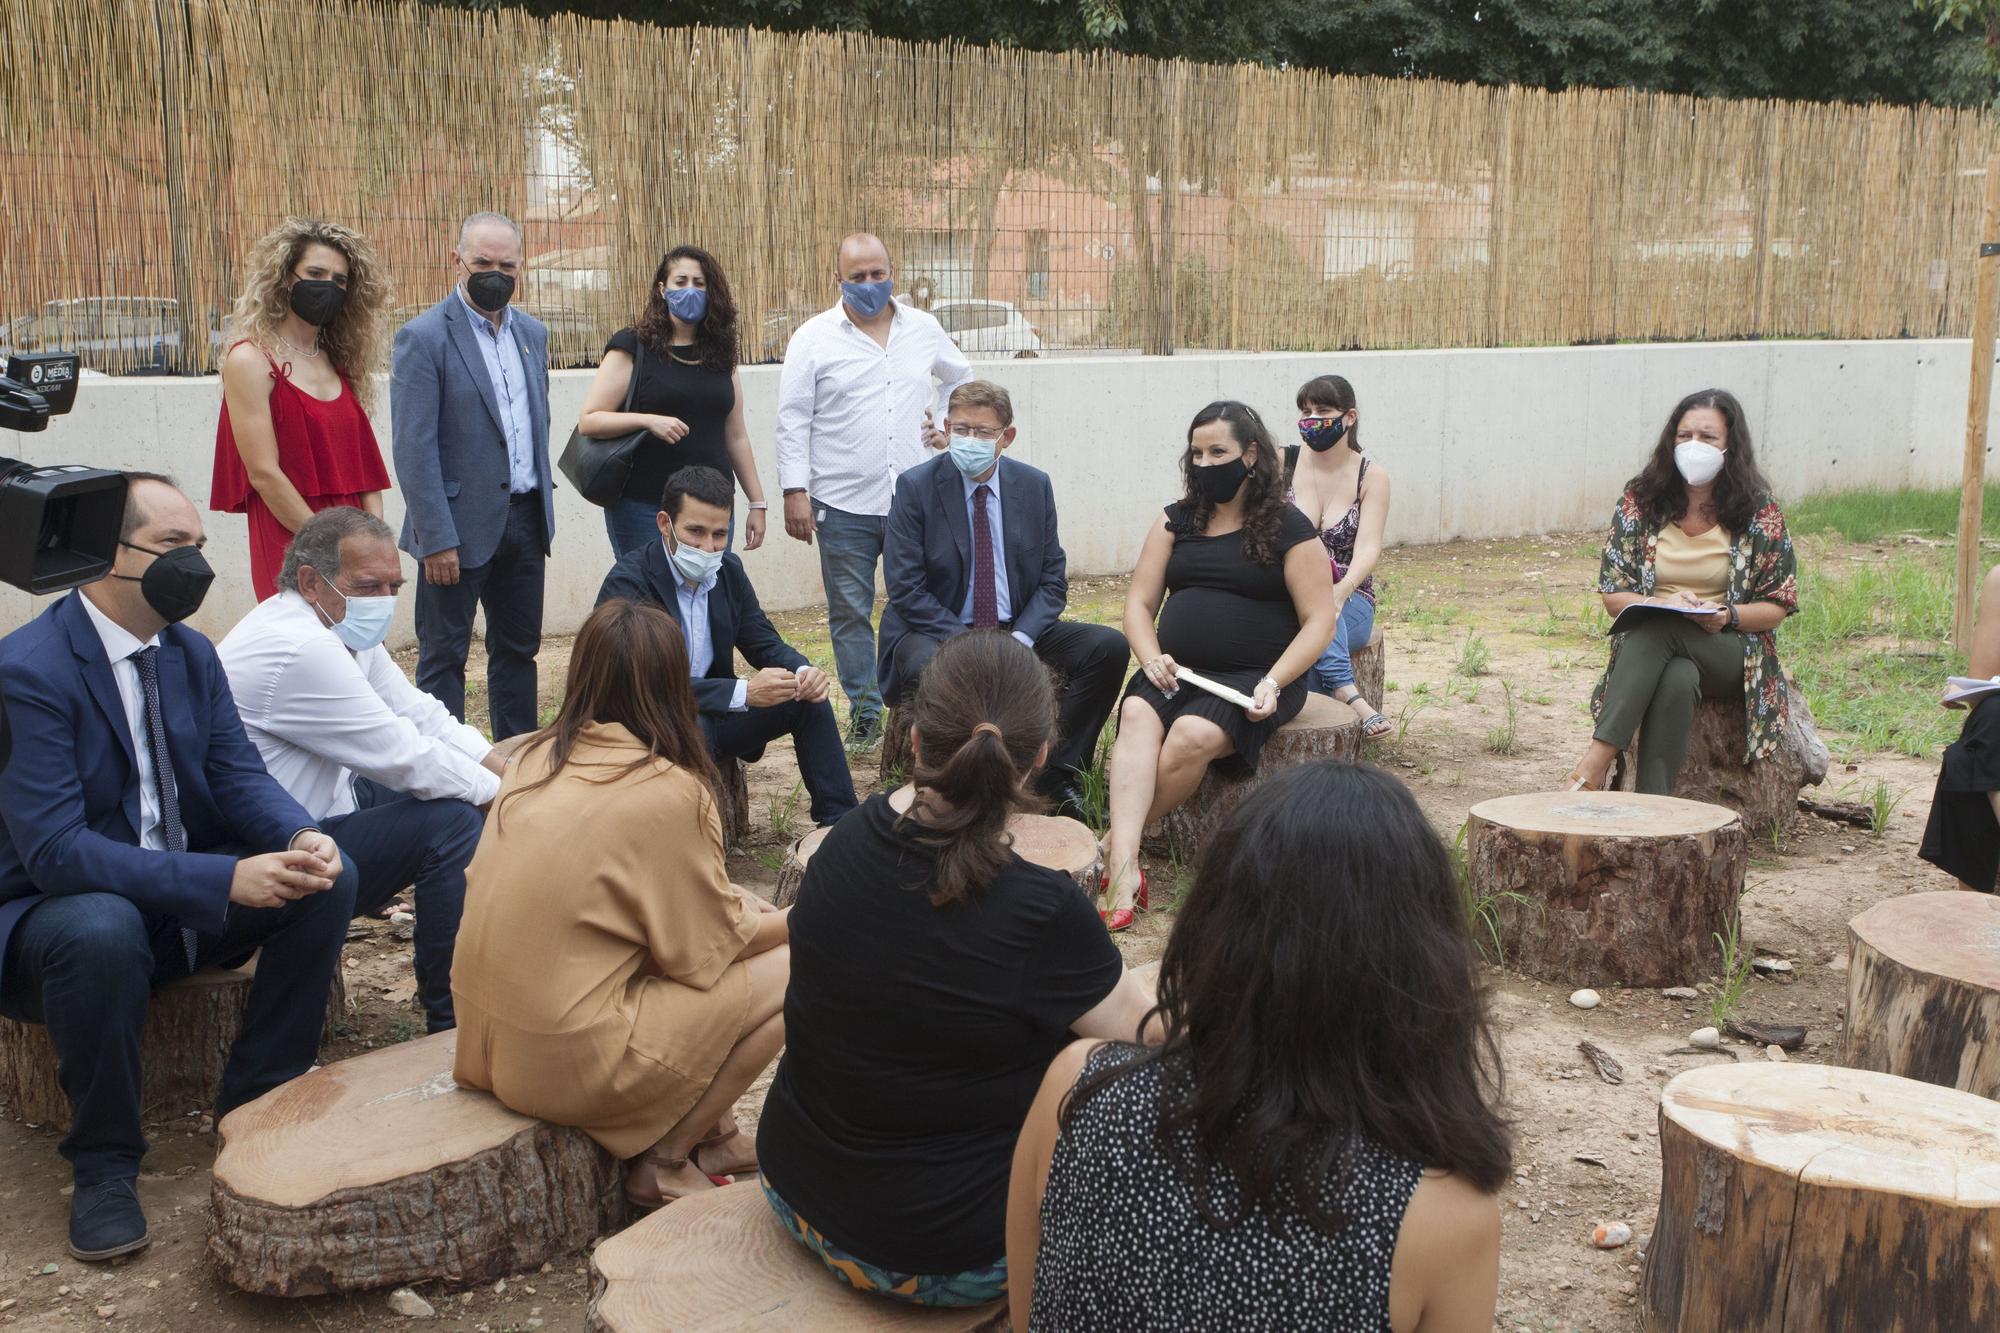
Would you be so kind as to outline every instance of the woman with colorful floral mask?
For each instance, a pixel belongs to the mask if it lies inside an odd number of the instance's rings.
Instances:
[[[1636,790],[1671,795],[1682,764],[1698,698],[1745,700],[1747,718],[1746,763],[1769,756],[1777,750],[1787,721],[1789,687],[1778,662],[1774,631],[1797,606],[1796,565],[1784,518],[1757,464],[1745,412],[1735,396],[1712,388],[1687,396],[1671,412],[1646,467],[1625,487],[1603,551],[1599,588],[1607,612],[1614,617],[1633,604],[1659,604],[1678,609],[1649,615],[1613,639],[1609,664],[1591,699],[1597,724],[1591,743],[1569,777],[1570,790],[1602,788],[1615,755],[1639,738]]]
[[[752,455],[740,376],[737,311],[727,279],[714,255],[690,244],[668,250],[657,268],[644,309],[635,324],[612,335],[584,400],[578,430],[593,438],[617,438],[645,429],[651,436],[638,451],[623,497],[605,507],[606,528],[616,556],[657,539],[656,517],[668,478],[686,466],[705,466],[738,481],[749,503],[744,523],[747,551],[761,546],[768,510]]]
[[[1335,584],[1336,631],[1332,642],[1307,677],[1309,688],[1349,705],[1361,722],[1366,739],[1380,739],[1393,725],[1357,688],[1351,654],[1369,643],[1375,620],[1374,570],[1379,559],[1390,499],[1388,472],[1361,455],[1356,394],[1344,376],[1326,375],[1309,380],[1297,393],[1301,447],[1289,448],[1291,485],[1287,498],[1314,524],[1327,551]]]

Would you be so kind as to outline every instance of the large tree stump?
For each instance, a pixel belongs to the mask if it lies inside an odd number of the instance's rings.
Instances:
[[[739,760],[724,760],[717,765],[721,780],[716,796],[726,850],[732,850],[744,842],[750,831],[750,799],[748,790],[746,766]]]
[[[1690,984],[1713,974],[1721,962],[1717,935],[1729,936],[1744,880],[1748,847],[1742,821],[1733,811],[1678,798],[1607,792],[1522,794],[1474,805],[1468,820],[1469,871],[1474,895],[1492,903],[1506,964],[1536,978],[1571,986],[1617,984],[1654,988]]]
[[[1946,891],[1905,895],[1882,902],[1851,920],[1845,1064],[2000,1099],[2000,898],[1978,892]]]
[[[148,1119],[181,1116],[213,1105],[229,1054],[242,1028],[255,966],[254,960],[236,969],[211,969],[165,984],[152,992],[141,1042],[141,1115]],[[44,1025],[0,1019],[0,1100],[28,1124],[60,1128],[68,1126],[73,1110],[59,1083],[57,1054]],[[345,1009],[344,978],[336,968],[325,1031],[330,1036],[333,1023]]]
[[[1676,1076],[1663,1091],[1660,1118],[1662,1198],[1642,1278],[1644,1325],[1651,1333],[1936,1333],[2000,1329],[2000,1104],[1879,1073],[1823,1066],[1753,1063],[1697,1068]]]
[[[1765,838],[1794,814],[1801,789],[1822,783],[1829,769],[1830,755],[1817,732],[1802,690],[1790,687],[1788,720],[1778,752],[1754,763],[1745,763],[1746,713],[1743,699],[1721,700],[1701,699],[1697,704],[1688,751],[1672,794],[1682,798],[1722,805],[1740,813],[1750,837]],[[1633,791],[1637,780],[1637,738],[1615,761],[1614,789]]]
[[[1386,674],[1386,658],[1382,631],[1378,621],[1366,646],[1350,652],[1350,659],[1354,674],[1356,687],[1362,696],[1379,709],[1383,709]]]
[[[1352,762],[1359,759],[1362,747],[1361,724],[1350,707],[1327,696],[1309,693],[1300,712],[1276,731],[1263,748],[1256,771],[1247,776],[1224,776],[1212,765],[1191,797],[1161,819],[1158,828],[1181,861],[1191,864],[1210,837],[1237,804],[1274,775],[1289,768],[1328,759]]]
[[[528,1270],[576,1250],[620,1224],[625,1216],[621,1164],[581,1132],[510,1112],[489,1094],[458,1087],[451,1078],[456,1032],[444,1032],[318,1068],[228,1115],[220,1126],[224,1145],[214,1164],[209,1252],[225,1278],[245,1291],[289,1297],[344,1292],[436,1279],[454,1283],[481,1282]]]
[[[633,1333],[759,1330],[810,1330],[814,1333],[871,1333],[876,1330],[940,1333],[977,1333],[1008,1328],[1005,1302],[965,1309],[934,1309],[899,1303],[849,1288],[789,1234],[772,1211],[759,1184],[747,1180],[676,1202],[599,1245],[591,1260],[593,1291],[586,1324],[595,1333]]]
[[[1015,849],[1029,863],[1061,871],[1077,882],[1079,887],[1092,897],[1099,891],[1103,857],[1096,839],[1087,826],[1069,817],[1020,814],[1008,822]],[[773,900],[778,907],[790,906],[796,899],[810,859],[829,831],[818,827],[791,844],[779,873]]]

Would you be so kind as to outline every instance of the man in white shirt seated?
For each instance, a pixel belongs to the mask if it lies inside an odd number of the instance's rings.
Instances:
[[[317,513],[297,530],[277,580],[279,592],[243,618],[217,648],[246,730],[271,774],[360,869],[355,914],[375,913],[405,886],[415,885],[415,967],[420,1001],[432,1032],[454,1027],[450,982],[452,955],[465,893],[465,871],[484,827],[481,809],[497,795],[504,761],[482,734],[454,719],[442,703],[413,686],[382,646],[404,578],[392,530],[379,519],[358,509],[339,507]]]

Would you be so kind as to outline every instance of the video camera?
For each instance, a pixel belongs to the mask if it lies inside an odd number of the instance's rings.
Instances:
[[[0,581],[35,594],[61,591],[103,577],[112,563],[120,531],[128,482],[121,472],[69,464],[38,466],[0,455]],[[69,412],[74,402],[81,360],[74,352],[12,355],[0,380],[0,428],[26,432],[46,430],[51,417]]]

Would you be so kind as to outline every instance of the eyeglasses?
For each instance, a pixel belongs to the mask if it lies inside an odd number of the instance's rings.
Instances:
[[[968,436],[987,443],[997,442],[1004,433],[1004,429],[968,428],[953,426],[951,430],[952,435]]]

